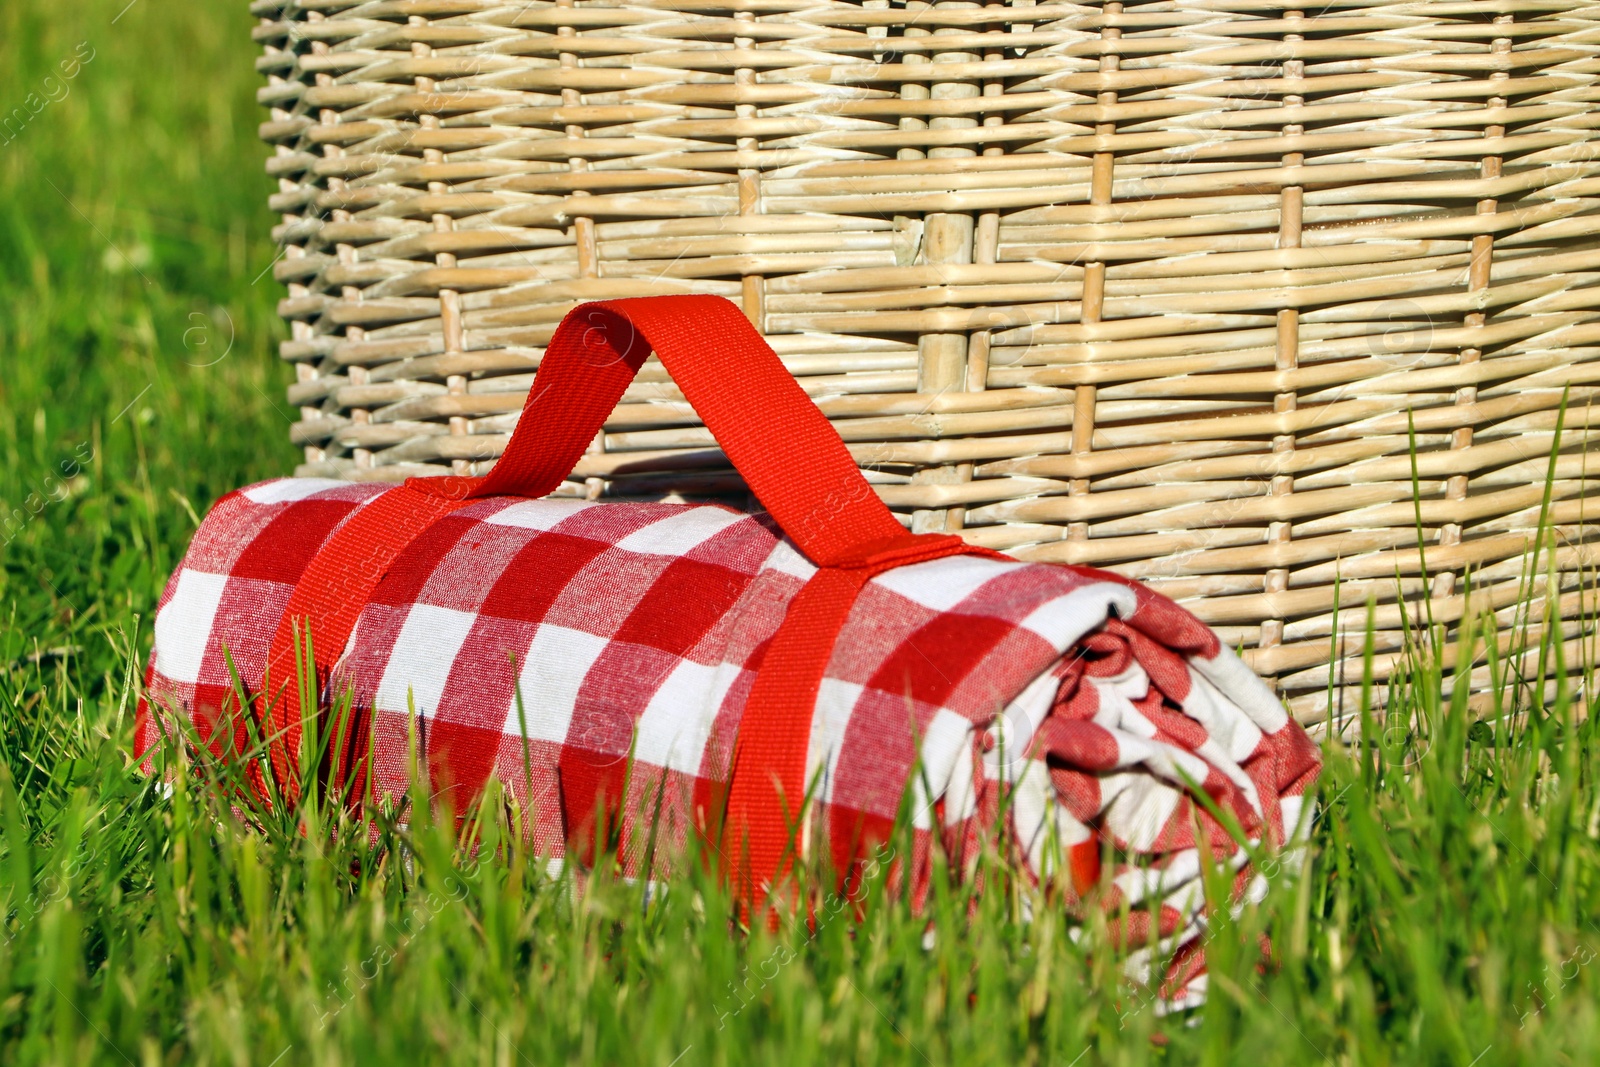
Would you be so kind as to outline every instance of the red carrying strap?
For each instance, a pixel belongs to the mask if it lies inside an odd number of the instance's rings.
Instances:
[[[837,433],[734,304],[721,297],[690,295],[627,299],[579,305],[562,320],[546,349],[512,440],[488,477],[413,479],[356,512],[324,547],[296,588],[269,661],[293,663],[295,626],[310,625],[318,665],[337,659],[361,609],[392,562],[425,526],[472,499],[490,496],[545,497],[568,476],[653,350],[758,499],[819,570],[796,597],[767,649],[740,723],[722,844],[729,879],[745,899],[759,905],[790,870],[795,842],[791,826],[805,800],[807,751],[813,711],[835,640],[861,587],[874,575],[895,566],[961,553],[1004,558],[952,536],[909,534],[869,488]],[[282,733],[297,743],[298,698],[278,704],[296,715],[282,723]]]
[[[731,884],[742,898],[759,907],[786,880],[803,845],[797,834],[807,786],[806,774],[811,726],[818,694],[836,641],[859,592],[872,577],[896,567],[962,553],[1005,559],[991,550],[968,545],[955,535],[913,535],[903,532],[896,539],[859,546],[856,555],[819,569],[795,597],[765,653],[741,719],[729,792],[722,851]]]
[[[266,671],[260,687],[261,718],[268,726],[268,748],[278,785],[291,804],[300,795],[298,765],[304,712],[298,680],[300,653],[310,635],[314,688],[320,688],[345,647],[363,608],[399,554],[437,519],[472,502],[425,493],[406,486],[397,486],[368,501],[338,527],[308,564],[292,593],[269,649]],[[353,738],[326,737],[328,743],[347,750]],[[332,754],[342,761],[343,750]]]
[[[838,435],[736,306],[722,297],[683,294],[582,304],[563,319],[546,349],[512,440],[491,473],[483,479],[415,479],[411,484],[448,495],[543,497],[558,487],[571,472],[652,349],[753,492],[800,549],[819,566],[852,557],[859,545],[908,535],[870,489]]]

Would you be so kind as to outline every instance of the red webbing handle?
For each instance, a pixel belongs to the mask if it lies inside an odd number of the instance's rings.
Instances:
[[[745,899],[760,904],[788,872],[794,840],[789,821],[804,801],[807,748],[815,703],[836,638],[860,589],[872,576],[894,567],[960,553],[1005,558],[952,536],[909,534],[870,489],[838,435],[735,305],[721,297],[691,295],[640,298],[583,304],[563,318],[546,350],[511,442],[491,473],[483,478],[415,478],[364,507],[347,521],[312,562],[295,591],[269,656],[275,673],[293,662],[295,625],[310,625],[319,669],[338,657],[362,608],[391,562],[427,525],[473,499],[499,495],[543,497],[568,477],[648,355],[654,351],[762,504],[819,570],[796,596],[765,654],[740,724],[722,843],[729,879]],[[296,745],[287,746],[279,778],[293,778],[287,755],[298,745],[298,692],[280,701],[277,725]]]
[[[514,436],[492,472],[469,490],[470,495],[544,496],[561,484],[579,460],[652,349],[769,514],[820,569],[796,597],[765,655],[741,720],[723,830],[722,849],[729,879],[740,895],[759,904],[788,872],[795,842],[790,824],[804,803],[807,750],[815,702],[838,634],[859,591],[872,576],[895,566],[958,553],[997,554],[968,546],[956,536],[912,536],[869,488],[838,434],[735,305],[722,297],[694,295],[638,298],[580,305],[564,318],[547,348]]]
[[[359,615],[399,554],[437,519],[472,502],[420,492],[407,486],[395,486],[361,506],[339,526],[310,561],[295,586],[270,646],[260,694],[262,720],[268,727],[268,743],[273,771],[286,798],[292,803],[299,796],[298,764],[304,712],[298,680],[299,654],[309,632],[313,656],[314,690],[320,688],[345,648]]]
[[[742,897],[759,905],[790,870],[795,842],[790,823],[805,800],[807,749],[815,702],[838,634],[859,591],[872,576],[899,565],[961,553],[1000,557],[951,535],[911,535],[869,488],[839,436],[736,305],[721,297],[684,294],[581,304],[562,320],[547,348],[511,442],[491,473],[483,479],[425,479],[410,484],[449,496],[546,496],[570,474],[650,352],[654,351],[745,481],[791,539],[820,569],[796,597],[766,652],[740,724],[721,843],[729,880]]]
[[[819,566],[850,557],[859,545],[908,535],[869,487],[833,427],[787,371],[774,352],[733,303],[715,295],[674,295],[589,303],[577,307],[563,319],[547,347],[513,437],[491,473],[482,479],[415,479],[412,484],[449,496],[546,496],[569,475],[649,353],[653,350],[753,492],[798,547]]]

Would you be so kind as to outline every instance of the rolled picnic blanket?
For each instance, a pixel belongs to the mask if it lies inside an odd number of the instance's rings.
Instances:
[[[586,305],[568,316],[550,343],[514,437],[489,477],[416,479],[401,486],[308,479],[273,480],[230,493],[214,505],[162,597],[135,744],[147,753],[175,715],[218,753],[241,747],[248,733],[271,737],[277,786],[294,796],[303,764],[375,803],[407,794],[411,767],[424,767],[431,792],[459,813],[494,779],[529,812],[534,846],[551,857],[588,862],[599,818],[613,818],[626,873],[657,876],[691,835],[712,835],[737,891],[759,900],[787,879],[794,856],[820,849],[844,877],[872,856],[908,803],[914,846],[901,871],[915,903],[925,895],[937,848],[961,875],[981,848],[998,843],[1021,877],[1059,885],[1062,908],[1131,906],[1124,935],[1137,944],[1154,934],[1172,954],[1172,996],[1182,999],[1202,983],[1202,846],[1236,871],[1236,895],[1258,883],[1246,845],[1286,846],[1305,828],[1303,795],[1319,770],[1317,749],[1266,686],[1206,626],[1168,599],[1103,570],[1013,560],[943,535],[909,535],[868,489],[836,434],[733,306],[717,298],[675,296]],[[750,515],[724,506],[550,498],[653,347],[769,511]],[[356,715],[351,731],[322,731],[323,752],[300,753],[303,713],[294,674],[307,634],[323,705],[347,693]],[[1208,808],[1231,815],[1240,843]]]

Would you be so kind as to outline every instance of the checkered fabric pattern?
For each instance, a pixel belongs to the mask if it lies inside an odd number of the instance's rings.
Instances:
[[[1264,888],[1243,850],[1194,798],[1202,790],[1256,841],[1293,846],[1305,828],[1303,793],[1318,771],[1317,749],[1267,688],[1202,624],[1167,598],[1092,569],[957,556],[896,568],[870,580],[851,610],[823,680],[810,733],[805,840],[846,872],[870,855],[909,800],[916,846],[899,871],[916,899],[925,894],[936,847],[962,872],[987,842],[1000,842],[1024,877],[1064,882],[1064,907],[1078,909],[1088,885],[1100,883],[1103,905],[1133,904],[1126,938],[1142,945],[1152,925],[1175,960],[1170,978],[1177,1000],[1203,989],[1199,951],[1201,846],[1233,865],[1241,898]],[[372,730],[366,787],[376,800],[405,793],[413,736],[436,794],[460,811],[493,776],[530,811],[537,847],[550,856],[587,861],[598,813],[612,813],[629,873],[655,875],[725,794],[740,717],[761,659],[791,600],[815,569],[765,517],[711,506],[488,497],[438,520],[403,552],[366,606],[327,686],[352,690]],[[224,648],[246,685],[259,686],[268,646],[299,573],[339,523],[386,487],[284,478],[227,495],[211,511],[161,600],[147,688],[152,704],[191,719],[201,737],[218,739],[230,680]],[[159,725],[142,704],[137,745],[147,751]]]

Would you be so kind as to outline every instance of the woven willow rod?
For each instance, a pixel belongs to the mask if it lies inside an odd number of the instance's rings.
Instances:
[[[949,0],[388,0],[256,0],[272,158],[288,339],[303,474],[369,479],[487,471],[505,446],[552,328],[577,301],[700,291],[735,299],[834,423],[882,496],[916,531],[949,530],[1023,558],[1093,564],[1135,576],[1186,602],[1278,684],[1298,716],[1315,723],[1356,705],[1369,600],[1379,681],[1388,676],[1419,619],[1448,625],[1488,610],[1509,630],[1555,600],[1571,667],[1594,659],[1580,574],[1594,564],[1587,445],[1600,378],[1600,8],[1579,2],[1338,0],[1312,11],[1247,0],[1077,3]],[[561,493],[592,498],[721,496],[746,504],[743,487],[669,378],[651,361]],[[1536,571],[1527,552],[1542,521],[1554,534]]]

